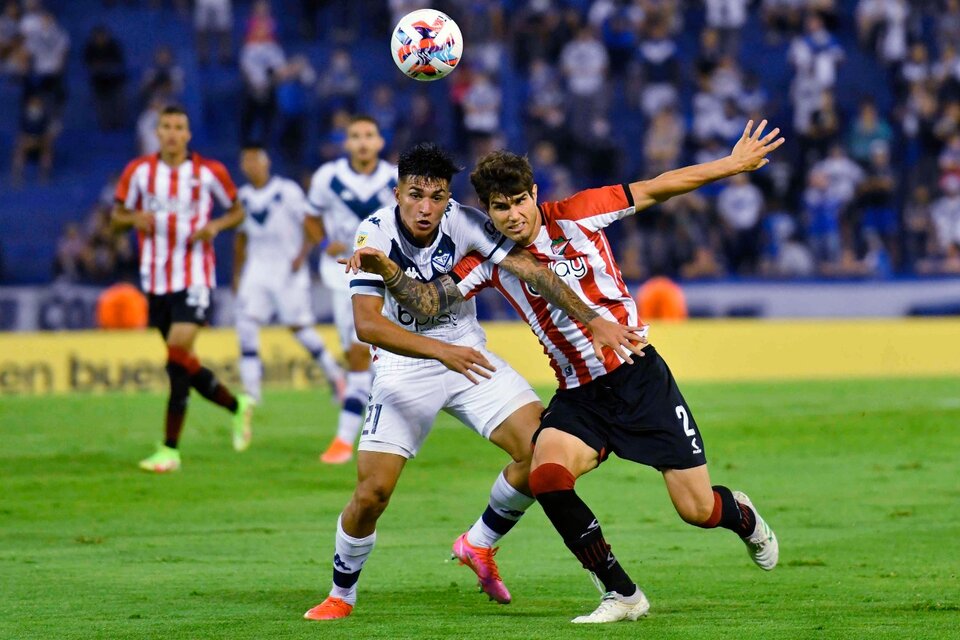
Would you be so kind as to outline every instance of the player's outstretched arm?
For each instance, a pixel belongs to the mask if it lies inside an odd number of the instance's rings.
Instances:
[[[357,337],[361,341],[403,356],[438,360],[449,369],[465,376],[474,384],[479,383],[476,376],[488,378],[495,368],[481,352],[473,348],[450,344],[408,331],[395,324],[382,315],[383,299],[378,296],[357,294],[352,296],[353,310]]]
[[[602,348],[607,347],[612,349],[628,362],[632,362],[631,353],[643,357],[642,347],[648,342],[642,333],[643,328],[626,326],[604,319],[554,273],[528,251],[516,245],[507,256],[500,262],[499,266],[515,275],[530,285],[545,299],[552,305],[561,309],[587,327],[591,332],[596,357],[603,361]]]
[[[636,210],[641,210],[674,197],[694,190],[709,183],[740,173],[756,170],[768,164],[769,160],[766,156],[784,143],[784,138],[777,138],[780,131],[778,127],[763,135],[768,120],[762,120],[754,131],[752,119],[746,125],[742,135],[728,156],[714,161],[685,167],[666,172],[650,180],[633,182],[629,186]]]
[[[383,277],[385,285],[397,302],[419,319],[425,319],[445,311],[463,298],[452,277],[446,274],[429,282],[423,282],[407,276],[397,264],[378,249],[365,247],[357,250],[348,260],[339,260],[345,265],[348,272],[362,271],[379,275]]]

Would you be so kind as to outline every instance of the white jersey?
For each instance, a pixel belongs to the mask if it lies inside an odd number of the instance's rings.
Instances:
[[[385,207],[363,221],[358,228],[353,248],[369,247],[379,249],[401,267],[409,277],[424,281],[431,281],[449,272],[464,256],[475,251],[497,265],[513,247],[513,243],[499,233],[485,214],[474,208],[463,206],[451,199],[441,220],[434,241],[425,247],[417,246],[401,222],[398,207]],[[350,285],[351,295],[371,295],[385,298],[383,313],[389,320],[407,330],[452,344],[475,346],[485,343],[485,335],[476,319],[476,302],[471,299],[456,304],[448,311],[421,321],[395,301],[379,275],[362,272],[351,277]],[[375,360],[379,371],[386,366],[408,368],[426,362],[422,359],[400,356],[377,348]]]
[[[247,236],[246,261],[243,272],[243,279],[270,280],[276,282],[284,281],[290,270],[291,264],[302,249],[304,237],[303,222],[309,208],[303,190],[292,180],[274,176],[263,187],[258,189],[248,183],[239,189],[238,196],[246,212],[246,218],[240,230]],[[305,266],[301,269],[306,272]]]
[[[393,190],[397,183],[397,167],[381,159],[371,174],[356,173],[347,157],[323,164],[312,176],[307,199],[311,206],[311,214],[321,218],[324,226],[326,237],[330,242],[340,242],[348,248],[339,256],[329,256],[323,252],[320,262],[320,274],[328,288],[348,290],[350,278],[344,273],[343,266],[336,262],[337,257],[349,257],[357,228],[363,219],[383,207],[392,205],[395,201]]]

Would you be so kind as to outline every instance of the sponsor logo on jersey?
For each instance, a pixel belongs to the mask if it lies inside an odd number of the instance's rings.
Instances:
[[[578,256],[574,258],[551,261],[546,265],[560,278],[563,279],[573,278],[580,281],[588,272],[588,263],[586,258]],[[527,282],[521,282],[527,291],[533,296],[540,297],[539,292]]]
[[[484,232],[491,240],[495,240],[499,239],[500,234],[495,227],[491,220],[487,220],[484,224]]]
[[[368,232],[361,232],[356,239],[355,248],[359,248],[363,247],[366,243],[368,236]]]

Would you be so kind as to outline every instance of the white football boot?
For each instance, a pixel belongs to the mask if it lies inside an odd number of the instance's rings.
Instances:
[[[752,534],[742,539],[747,547],[749,554],[755,563],[761,568],[768,571],[773,569],[777,564],[779,556],[779,548],[777,538],[773,531],[760,515],[747,495],[739,491],[733,491],[733,496],[737,501],[746,505],[754,512],[756,520],[756,527]]]
[[[590,614],[574,618],[572,622],[578,624],[591,624],[616,622],[624,620],[635,621],[649,612],[650,604],[646,597],[638,586],[637,593],[628,599],[616,592],[609,592],[603,595],[600,605]]]

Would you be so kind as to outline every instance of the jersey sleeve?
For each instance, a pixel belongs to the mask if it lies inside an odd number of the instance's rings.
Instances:
[[[459,219],[455,227],[456,231],[459,236],[455,241],[458,247],[462,247],[466,253],[476,252],[494,264],[498,264],[507,256],[514,246],[513,242],[497,231],[489,217],[484,213],[472,207],[459,205]]]
[[[311,208],[301,187],[295,182],[291,180],[287,182],[287,197],[289,198],[291,211],[297,221],[302,222],[307,215],[311,215]]]
[[[325,168],[321,167],[312,175],[306,198],[308,215],[318,217],[322,216],[324,210],[328,208],[329,204],[329,198],[328,191],[324,186],[326,183],[326,176],[327,172]]]
[[[606,187],[584,190],[560,202],[545,203],[543,207],[546,213],[555,219],[574,221],[589,231],[599,231],[615,221],[636,212],[631,192],[627,185],[612,185]]]
[[[226,209],[230,207],[237,198],[237,188],[224,165],[217,161],[207,160],[206,165],[212,175],[213,179],[211,183],[211,193],[217,201],[220,206]]]
[[[115,190],[115,200],[127,209],[134,209],[140,195],[138,183],[134,178],[136,171],[143,164],[140,159],[136,159],[127,164],[117,183]]]
[[[476,251],[463,257],[454,267],[452,274],[453,279],[457,282],[458,289],[465,299],[469,299],[485,288],[492,284],[493,271],[496,267]]]
[[[391,242],[389,238],[379,227],[368,220],[364,220],[357,229],[354,244],[354,250],[369,247],[378,249],[388,256],[391,251]],[[361,271],[352,275],[350,282],[350,289],[351,295],[369,295],[381,297],[385,297],[385,286],[381,275]]]

